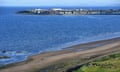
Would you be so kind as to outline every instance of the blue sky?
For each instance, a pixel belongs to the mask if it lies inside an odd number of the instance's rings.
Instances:
[[[120,0],[0,0],[0,6],[120,6]]]

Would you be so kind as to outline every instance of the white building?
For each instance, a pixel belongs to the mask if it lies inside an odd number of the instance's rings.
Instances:
[[[64,9],[59,8],[54,8],[51,10],[56,11],[60,11]]]

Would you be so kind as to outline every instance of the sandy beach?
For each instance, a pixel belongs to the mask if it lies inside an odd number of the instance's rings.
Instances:
[[[59,51],[47,52],[36,55],[29,57],[27,61],[22,62],[9,65],[6,66],[0,69],[0,72],[63,72],[70,68],[75,67],[73,66],[79,65],[95,60],[104,56],[118,52],[120,52],[120,38],[114,38],[112,39],[104,40],[93,42],[82,44],[77,45],[69,47]],[[65,64],[66,63],[68,64],[69,63],[73,65],[70,65],[64,68],[58,66],[61,64],[61,65]],[[56,66],[57,66],[59,67],[55,69],[57,70],[50,71]],[[72,64],[73,62],[74,60],[74,64]],[[76,61],[78,62],[75,62]]]

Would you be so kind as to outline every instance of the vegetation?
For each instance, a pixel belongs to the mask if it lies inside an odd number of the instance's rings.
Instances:
[[[95,61],[88,64],[84,65],[79,69],[75,71],[72,72],[120,72],[120,53],[116,54],[115,54],[107,56]]]

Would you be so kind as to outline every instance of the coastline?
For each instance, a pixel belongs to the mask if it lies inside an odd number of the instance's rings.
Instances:
[[[16,12],[19,14],[26,14],[39,15],[120,15],[119,11],[120,12],[119,8],[118,10],[112,9],[105,10],[107,9],[103,10],[95,9],[96,10],[92,9],[84,9],[80,8],[76,9],[64,9],[60,8],[46,9],[41,9],[39,8],[35,9],[22,11]]]
[[[88,59],[90,60],[94,59],[94,57],[95,55],[95,58],[101,56],[102,56],[113,53],[118,52],[120,52],[120,37],[116,38],[105,40],[98,41],[86,43],[84,44],[80,44],[65,48],[65,49],[58,51],[45,52],[37,55],[30,56],[27,61],[22,62],[14,64],[13,63],[13,67],[12,64],[7,67],[8,66],[4,67],[6,68],[0,69],[0,72],[33,72],[33,70],[38,69],[40,70],[55,64],[56,63],[57,63],[73,59],[73,58],[75,59],[80,58],[80,59],[84,58],[88,58],[93,57],[92,59]],[[80,62],[83,63],[85,62]],[[82,50],[83,49],[85,50]]]

